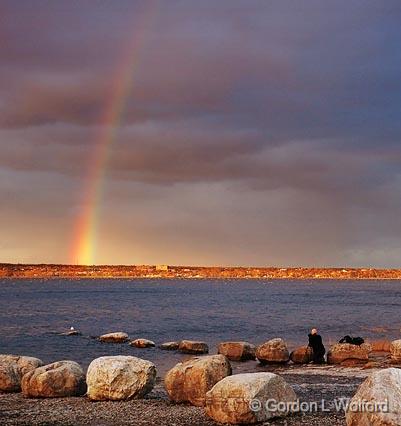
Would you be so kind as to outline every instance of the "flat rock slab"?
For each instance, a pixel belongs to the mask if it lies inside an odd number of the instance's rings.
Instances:
[[[155,343],[152,341],[147,339],[139,338],[140,339],[136,339],[130,342],[130,346],[133,346],[139,348],[144,348],[155,347]]]
[[[114,332],[112,333],[108,333],[100,336],[99,339],[100,341],[110,343],[124,343],[128,341],[129,337],[127,333],[123,332]]]
[[[204,342],[200,341],[182,340],[179,345],[179,351],[189,354],[205,354],[209,352],[209,350],[208,345]]]
[[[178,341],[172,341],[170,342],[166,342],[160,345],[159,348],[163,350],[178,350],[179,348],[180,342]]]

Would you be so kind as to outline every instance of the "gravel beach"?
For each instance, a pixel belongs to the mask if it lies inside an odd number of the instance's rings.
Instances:
[[[201,408],[183,404],[173,404],[169,402],[161,378],[154,389],[146,398],[138,400],[113,402],[92,402],[84,397],[78,397],[47,399],[26,399],[20,394],[0,394],[0,424],[5,425],[138,425],[182,426],[186,425],[207,426],[218,425],[214,421],[210,420]],[[327,366],[283,367],[264,367],[251,363],[234,364],[234,373],[250,371],[273,371],[283,376],[293,387],[300,401],[317,402],[319,409],[303,414],[296,414],[283,418],[274,419],[264,424],[285,425],[325,425],[329,426],[345,425],[345,419],[343,411],[338,412],[330,405],[335,399],[352,397],[359,385],[373,370],[363,370],[359,368],[347,368]],[[330,411],[322,411],[322,400],[325,400],[325,408]]]

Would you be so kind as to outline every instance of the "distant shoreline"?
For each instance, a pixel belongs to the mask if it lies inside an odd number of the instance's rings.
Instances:
[[[0,263],[0,278],[87,278],[124,279],[136,278],[189,279],[295,279],[299,280],[316,279],[349,280],[401,280],[401,269],[351,268],[302,268],[292,267],[288,268],[268,267],[212,267],[190,266],[150,265],[95,265],[91,266],[51,264],[12,264]]]

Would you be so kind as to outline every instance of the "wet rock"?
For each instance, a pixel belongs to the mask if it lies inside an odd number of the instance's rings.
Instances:
[[[85,376],[81,367],[75,361],[61,361],[43,366],[36,369],[25,374],[22,378],[21,386],[23,395],[29,397],[43,397],[47,398],[73,396],[83,395],[86,391]]]
[[[303,346],[298,348],[291,352],[290,356],[290,360],[296,364],[306,364],[310,363],[313,359],[313,351],[311,347],[307,346]]]
[[[182,340],[179,345],[179,351],[189,354],[205,354],[209,352],[209,350],[208,346],[205,342],[197,341],[186,340]]]
[[[338,343],[331,347],[327,355],[327,360],[328,364],[340,364],[346,360],[350,359],[357,360],[367,361],[369,357],[369,353],[371,352],[371,347],[369,344],[365,343],[361,345],[354,345],[346,343]]]
[[[287,347],[283,339],[279,338],[275,338],[268,341],[257,347],[256,356],[260,363],[264,364],[269,363],[287,363],[289,360],[289,352]]]
[[[175,402],[189,402],[196,406],[204,406],[206,394],[218,381],[231,374],[231,365],[225,356],[221,355],[211,355],[202,357],[195,357],[182,363],[179,363],[166,373],[164,384],[170,399]]]
[[[361,384],[353,398],[351,400],[346,413],[346,420],[347,426],[397,426],[401,425],[401,369],[390,368],[375,372]]]
[[[155,347],[155,343],[152,341],[147,339],[139,338],[141,339],[137,339],[130,342],[130,345],[139,348],[144,348]]]
[[[285,382],[283,378],[273,373],[263,372],[265,373],[253,373],[239,374],[227,377],[220,381],[207,393],[205,410],[210,417],[217,422],[227,424],[249,424],[268,421],[268,419],[279,416],[284,416],[288,414],[286,411],[280,411],[269,405],[266,407],[266,401],[286,402],[290,403],[296,401],[296,395],[291,386]]]
[[[100,336],[99,339],[100,341],[110,343],[123,343],[127,342],[129,337],[127,333],[121,332],[114,332],[112,333],[108,333]]]
[[[90,399],[95,400],[125,400],[142,397],[151,391],[155,385],[156,377],[156,367],[152,362],[131,356],[105,356],[93,360],[89,366],[86,377],[88,388],[87,394]]]
[[[43,362],[39,359],[33,357],[12,355],[0,355],[0,391],[7,392],[17,392],[21,390],[21,380],[23,375],[43,365]]]
[[[229,360],[238,361],[254,360],[256,356],[256,347],[248,342],[241,341],[237,342],[223,342],[219,344],[218,349],[218,353],[226,356]]]
[[[397,363],[401,363],[401,340],[395,340],[391,342],[390,348],[391,360],[397,362]]]
[[[170,341],[172,342],[166,342],[160,345],[159,348],[163,350],[178,350],[180,342],[174,341]]]

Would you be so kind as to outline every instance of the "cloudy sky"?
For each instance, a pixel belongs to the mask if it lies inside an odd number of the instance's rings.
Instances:
[[[70,0],[0,0],[0,262],[70,262],[72,246],[85,199],[84,193],[104,125],[103,118],[110,105],[117,79],[129,72],[131,84],[126,86],[118,130],[110,146],[101,185],[102,195],[96,208],[98,215],[96,263],[139,263],[315,266],[401,266],[401,5],[400,1],[338,0],[277,1],[243,0],[162,0],[130,1]]]

